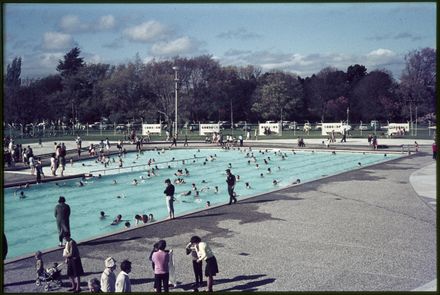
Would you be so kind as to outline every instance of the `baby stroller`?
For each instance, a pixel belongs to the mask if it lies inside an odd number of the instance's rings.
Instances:
[[[63,263],[59,264],[55,262],[52,267],[46,269],[41,273],[39,273],[35,283],[37,287],[38,286],[44,285],[44,290],[46,291],[50,291],[55,289],[59,289],[62,285],[61,276],[61,267]]]

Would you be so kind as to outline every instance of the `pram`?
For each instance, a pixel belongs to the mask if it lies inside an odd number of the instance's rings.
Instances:
[[[58,289],[62,286],[61,275],[61,267],[63,263],[59,264],[55,262],[52,267],[45,269],[42,273],[38,273],[38,277],[35,282],[36,286],[39,286],[44,285],[44,290],[47,291]]]

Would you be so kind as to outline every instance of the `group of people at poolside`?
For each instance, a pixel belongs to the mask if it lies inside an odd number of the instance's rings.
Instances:
[[[85,275],[82,263],[78,245],[71,237],[69,231],[65,235],[66,243],[63,250],[63,254],[64,263],[59,264],[55,262],[52,268],[44,269],[43,254],[38,250],[35,255],[36,284],[40,285],[40,279],[47,279],[48,274],[60,273],[64,264],[67,264],[67,274],[71,283],[71,287],[67,290],[77,294],[82,291],[80,287],[81,283],[80,278]],[[217,260],[210,246],[198,236],[192,236],[189,242],[185,247],[186,256],[190,254],[195,280],[191,288],[196,292],[201,288],[205,286],[203,278],[203,263],[205,263],[205,269],[204,273],[207,279],[206,287],[208,292],[213,292],[214,277],[219,273]],[[119,266],[121,270],[116,277],[115,271],[117,267],[117,260],[110,256],[104,260],[104,270],[102,271],[100,279],[94,277],[88,281],[88,288],[90,292],[95,293],[106,292],[110,293],[117,292],[121,292],[128,293],[132,291],[131,282],[129,275],[132,270],[132,263],[126,259],[121,262]],[[153,290],[158,293],[165,292],[169,292],[169,287],[177,287],[173,249],[167,249],[167,244],[165,240],[160,240],[154,244],[149,256],[154,276]]]

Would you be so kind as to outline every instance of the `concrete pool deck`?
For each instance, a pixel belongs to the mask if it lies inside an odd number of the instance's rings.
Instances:
[[[181,283],[174,291],[188,291],[193,280],[191,260],[184,252],[184,247],[192,235],[197,234],[210,243],[219,262],[220,273],[215,279],[214,291],[387,291],[436,290],[436,229],[435,182],[436,168],[430,152],[430,140],[417,154],[296,186],[244,200],[235,205],[220,206],[167,221],[152,224],[83,243],[79,247],[86,276],[82,278],[82,289],[86,290],[86,281],[94,276],[99,278],[103,268],[103,261],[108,256],[112,256],[119,262],[128,258],[133,264],[130,276],[133,291],[153,291],[152,272],[148,256],[154,242],[160,239],[166,239],[169,248],[174,248],[177,280]],[[4,264],[4,292],[37,292],[42,290],[35,286],[34,260],[30,258]],[[58,249],[43,255],[46,265],[62,261],[62,250]],[[69,287],[65,277],[65,285],[58,291],[66,291]],[[10,180],[5,173],[5,182]],[[225,204],[229,199],[224,195]]]

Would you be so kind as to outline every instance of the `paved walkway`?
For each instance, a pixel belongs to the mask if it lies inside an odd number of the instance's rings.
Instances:
[[[193,279],[190,258],[184,254],[184,247],[190,236],[197,234],[210,243],[219,262],[220,272],[216,279],[214,289],[220,291],[404,291],[418,289],[435,291],[437,274],[436,215],[435,208],[423,198],[431,196],[436,186],[432,176],[435,170],[430,153],[430,147],[426,146],[418,154],[311,182],[245,200],[233,206],[220,206],[169,221],[161,222],[124,231],[114,235],[82,243],[79,247],[86,272],[82,285],[86,289],[86,280],[100,276],[105,258],[111,254],[119,262],[126,258],[133,262],[133,271],[130,275],[134,291],[151,291],[153,275],[147,257],[153,243],[159,239],[166,239],[169,246],[174,249],[177,278],[181,283],[174,291],[189,291]],[[5,264],[4,292],[33,292],[42,291],[34,285],[34,260],[31,258]],[[61,250],[57,249],[44,255],[46,264],[61,260]],[[66,283],[60,291],[64,291],[70,286]]]

